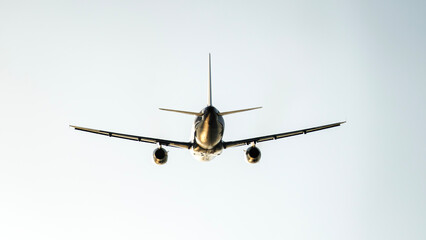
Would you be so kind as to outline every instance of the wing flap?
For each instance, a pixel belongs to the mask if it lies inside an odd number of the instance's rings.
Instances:
[[[291,132],[283,134],[277,135],[276,139],[280,139],[282,138],[294,136],[303,134],[305,132],[301,131],[294,131],[296,132]]]
[[[193,143],[189,142],[181,142],[177,141],[169,140],[154,138],[139,136],[124,134],[107,131],[88,128],[70,125],[70,127],[72,127],[76,130],[88,132],[102,135],[106,136],[113,137],[130,140],[142,142],[154,144],[159,144],[165,146],[169,146],[179,148],[190,149]]]

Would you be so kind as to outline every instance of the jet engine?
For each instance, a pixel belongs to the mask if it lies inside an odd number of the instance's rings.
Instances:
[[[168,159],[168,155],[166,150],[164,148],[158,147],[160,148],[156,148],[153,153],[153,157],[156,164],[161,165],[165,164],[166,163]]]
[[[246,158],[249,163],[256,163],[260,160],[261,156],[261,151],[255,146],[250,146],[246,151]]]

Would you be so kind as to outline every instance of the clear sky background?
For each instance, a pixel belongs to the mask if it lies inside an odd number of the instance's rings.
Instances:
[[[426,148],[425,144],[426,100],[426,6],[425,1],[82,1],[3,1],[0,8],[0,239],[352,239],[426,239]],[[212,52],[213,103],[221,111],[260,106],[264,109],[226,116],[225,141],[293,130],[347,120],[344,126],[307,135],[259,144],[263,157],[257,165],[248,164],[244,157],[245,147],[229,149],[209,163],[196,161],[186,150],[169,149],[169,162],[163,166],[156,166],[151,158],[155,145],[110,138],[71,130],[69,124],[139,135],[188,141],[193,116],[158,111],[158,107],[198,111],[207,105],[208,52]]]

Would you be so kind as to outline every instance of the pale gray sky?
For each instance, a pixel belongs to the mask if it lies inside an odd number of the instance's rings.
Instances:
[[[426,101],[426,2],[420,1],[114,1],[0,1],[0,239],[340,239],[426,239],[425,143]],[[208,163],[198,162],[185,150],[169,149],[169,162],[163,166],[154,165],[151,155],[156,146],[73,131],[67,124],[71,124],[126,133],[187,141],[194,117],[158,111],[158,107],[198,111],[206,106],[208,52],[212,52],[213,103],[221,111],[260,106],[264,109],[226,117],[225,141],[297,129],[346,120],[347,124],[337,128],[302,136],[260,144],[262,159],[258,164],[249,165],[244,158],[244,147],[226,150],[221,156]]]

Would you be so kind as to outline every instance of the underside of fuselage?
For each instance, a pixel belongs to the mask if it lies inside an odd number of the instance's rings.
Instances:
[[[209,161],[213,159],[215,157],[221,154],[223,150],[223,147],[222,142],[215,147],[216,148],[210,149],[205,149],[199,146],[200,145],[195,145],[190,149],[191,153],[197,160],[204,161]]]

